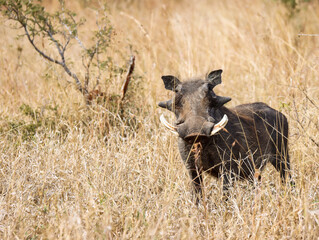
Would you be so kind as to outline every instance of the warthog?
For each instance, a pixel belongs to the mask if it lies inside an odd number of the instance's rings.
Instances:
[[[247,179],[254,182],[256,175],[263,169],[268,161],[279,171],[282,181],[286,182],[287,174],[290,179],[290,164],[288,152],[288,125],[287,118],[280,112],[261,102],[240,105],[233,108],[228,108],[224,106],[232,98],[219,96],[214,93],[213,88],[221,82],[222,69],[208,73],[205,80],[198,79],[182,82],[174,76],[162,76],[165,88],[175,92],[173,99],[158,103],[160,107],[165,108],[175,113],[176,121],[174,125],[169,124],[162,115],[160,120],[169,130],[178,135],[178,145],[181,156],[189,172],[197,197],[201,194],[202,173],[205,172],[215,177],[221,177],[223,181],[223,190],[228,190],[235,179]]]

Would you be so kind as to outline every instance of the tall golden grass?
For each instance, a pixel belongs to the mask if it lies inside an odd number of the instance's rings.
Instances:
[[[65,80],[71,80],[59,67],[47,63],[35,52],[25,38],[15,39],[21,30],[12,29],[5,18],[1,16],[0,39],[0,239],[283,239],[318,239],[319,233],[319,117],[319,36],[297,36],[301,33],[310,34],[319,34],[319,4],[315,1],[298,5],[298,11],[291,12],[280,1],[227,1],[194,0],[126,1],[108,2],[110,20],[116,30],[110,54],[119,64],[123,63],[117,50],[123,55],[129,57],[131,45],[136,57],[135,73],[138,85],[129,89],[132,99],[133,110],[127,109],[134,117],[132,122],[126,122],[118,115],[101,106],[87,109],[80,94]],[[219,95],[229,96],[233,99],[228,106],[257,101],[262,101],[281,111],[288,117],[290,125],[289,145],[294,179],[296,183],[295,189],[286,188],[280,182],[279,175],[271,165],[262,173],[262,185],[257,189],[246,182],[236,183],[228,202],[221,201],[222,190],[220,181],[209,177],[205,178],[205,197],[201,205],[197,206],[192,202],[190,180],[176,148],[176,138],[160,126],[158,115],[165,112],[157,108],[157,102],[168,99],[170,95],[164,88],[160,76],[168,73],[184,79],[194,76],[203,76],[207,71],[223,68],[223,84],[215,88]],[[80,35],[89,41],[88,31],[95,28],[95,12],[96,2],[67,1],[67,6],[88,19]],[[50,123],[37,127],[34,136],[26,136],[33,126],[28,123],[36,121],[30,117],[36,111],[50,119]],[[111,79],[111,83],[106,90],[112,93],[118,93],[123,79]],[[45,5],[49,10],[57,8],[56,1],[45,1]],[[77,49],[68,51],[69,56],[79,56]]]

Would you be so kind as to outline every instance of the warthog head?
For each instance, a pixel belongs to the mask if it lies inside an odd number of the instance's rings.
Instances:
[[[166,89],[176,92],[173,99],[159,103],[160,107],[165,108],[175,113],[176,118],[176,122],[174,126],[166,122],[165,118],[161,115],[161,120],[166,127],[173,132],[177,132],[179,136],[186,141],[192,141],[195,139],[204,139],[213,135],[216,133],[226,125],[228,120],[226,115],[222,115],[218,109],[231,100],[231,98],[219,96],[214,93],[213,88],[217,85],[221,83],[221,78],[222,70],[217,70],[209,73],[205,80],[191,80],[186,82],[182,82],[174,76],[161,76]]]

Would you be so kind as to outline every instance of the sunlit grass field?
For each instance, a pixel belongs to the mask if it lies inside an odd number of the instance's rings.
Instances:
[[[109,103],[86,106],[82,96],[62,68],[47,62],[36,53],[26,38],[17,38],[23,31],[1,16],[0,25],[0,239],[318,239],[319,231],[319,36],[306,34],[319,34],[319,5],[317,1],[299,3],[294,11],[279,1],[259,1],[157,0],[126,1],[108,1],[108,17],[114,29],[109,54],[115,64],[124,65],[132,53],[136,58],[134,76],[130,83],[126,99],[120,107]],[[161,75],[174,75],[183,80],[196,76],[202,77],[213,69],[223,69],[223,83],[214,90],[219,95],[232,97],[229,107],[244,103],[261,101],[283,112],[289,120],[289,144],[295,188],[287,188],[281,184],[279,174],[270,164],[262,174],[262,183],[258,189],[244,181],[236,183],[227,202],[222,201],[222,184],[220,180],[205,176],[204,199],[198,207],[192,200],[191,182],[177,150],[177,138],[160,125],[159,116],[163,113],[172,123],[175,119],[170,112],[157,108],[157,102],[169,99],[172,94],[164,89]],[[69,0],[66,6],[87,20],[79,33],[82,41],[90,42],[90,31],[96,29],[96,10],[99,6],[98,1],[81,1]],[[118,95],[126,74],[102,81],[100,90],[112,95]],[[58,8],[58,1],[50,0],[42,2],[50,12]],[[76,44],[66,53],[70,58],[80,56]],[[71,63],[74,71],[80,74],[83,70],[81,60]]]

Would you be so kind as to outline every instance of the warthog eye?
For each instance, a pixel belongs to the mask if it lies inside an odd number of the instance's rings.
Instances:
[[[174,89],[175,94],[176,93],[182,92],[181,91],[181,87],[183,86],[179,85]]]
[[[180,95],[176,95],[174,100],[175,108],[181,107],[182,103],[182,102],[181,99],[182,101],[182,96]]]

